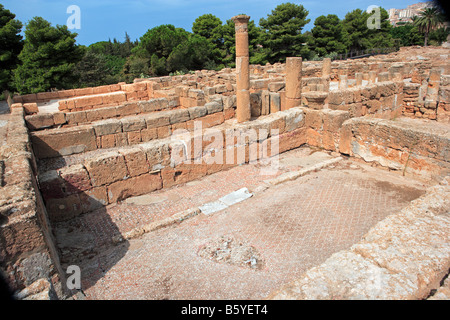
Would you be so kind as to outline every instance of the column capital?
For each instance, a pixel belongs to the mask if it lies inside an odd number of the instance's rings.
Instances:
[[[250,20],[250,16],[244,15],[238,15],[231,18],[235,24],[248,24],[249,20]]]

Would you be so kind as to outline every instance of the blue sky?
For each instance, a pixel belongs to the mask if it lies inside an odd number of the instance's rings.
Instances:
[[[99,41],[116,38],[122,42],[126,31],[130,36],[132,40],[138,39],[149,29],[162,24],[172,24],[190,31],[196,18],[204,14],[211,13],[220,18],[223,22],[235,15],[242,13],[249,15],[258,25],[260,18],[265,17],[279,4],[286,2],[301,4],[309,11],[308,17],[311,21],[304,30],[312,29],[315,18],[321,15],[336,14],[342,19],[348,11],[358,8],[366,10],[370,5],[377,5],[386,9],[393,8],[404,8],[410,4],[420,2],[420,0],[340,0],[303,1],[285,0],[277,1],[271,0],[130,0],[15,0],[0,0],[1,4],[14,13],[19,20],[25,23],[36,16],[40,16],[54,24],[66,24],[68,18],[67,9],[70,5],[78,5],[81,10],[81,30],[74,30],[79,34],[77,38],[78,43],[86,45]]]

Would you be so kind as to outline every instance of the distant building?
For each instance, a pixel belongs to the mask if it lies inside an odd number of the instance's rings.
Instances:
[[[411,22],[413,17],[419,15],[419,14],[422,10],[426,8],[433,7],[433,3],[431,2],[421,2],[419,3],[413,4],[406,7],[406,9],[397,9],[393,8],[388,10],[389,15],[389,19],[392,25],[397,25],[398,23],[402,24],[404,23]]]

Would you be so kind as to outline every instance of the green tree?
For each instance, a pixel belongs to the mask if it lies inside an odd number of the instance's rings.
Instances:
[[[210,48],[212,59],[214,60],[210,62],[214,65],[220,65],[227,54],[224,46],[224,42],[222,21],[217,17],[211,14],[206,14],[197,18],[193,24],[192,30],[194,34],[200,36],[204,38],[211,44]]]
[[[417,27],[410,23],[408,23],[392,28],[390,32],[391,35],[394,40],[399,42],[400,46],[409,46],[422,44],[424,40],[424,36],[419,32]]]
[[[130,59],[131,62],[134,58],[147,59],[148,71],[151,75],[161,76],[177,71],[186,71],[196,69],[211,68],[215,67],[215,55],[213,43],[206,38],[197,34],[192,34],[181,28],[176,28],[172,25],[162,25],[147,31],[141,39],[139,45],[133,49],[133,55]]]
[[[24,47],[19,56],[21,63],[14,72],[14,82],[17,90],[20,94],[43,92],[53,88],[60,89],[64,89],[71,88],[76,81],[76,76],[73,71],[75,66],[82,58],[85,52],[84,47],[77,45],[75,39],[78,34],[70,32],[66,26],[60,26],[52,27],[49,22],[40,17],[35,17],[26,25]]]
[[[291,3],[285,3],[277,6],[266,18],[262,18],[259,23],[263,31],[264,42],[265,46],[270,50],[268,54],[268,59],[271,63],[278,62],[284,62],[287,56],[301,56],[305,57],[308,53],[308,49],[305,44],[306,38],[302,33],[303,27],[311,21],[307,17],[309,13],[302,5],[298,5]]]
[[[223,45],[223,34],[222,21],[217,17],[211,14],[206,14],[199,17],[194,21],[192,29],[193,33],[197,35],[201,36],[205,38],[214,45],[214,47],[221,49]]]
[[[112,74],[111,73],[104,55],[96,53],[90,50],[87,50],[86,53],[80,62],[77,63],[75,69],[74,73],[78,79],[78,87],[90,87],[99,86],[105,84],[105,79]]]
[[[15,15],[8,10],[0,3],[0,94],[5,90],[10,90],[14,89],[11,85],[12,81],[12,71],[16,66],[19,61],[18,56],[23,46],[22,37],[20,34],[22,26],[21,22],[15,19]]]
[[[429,37],[430,44],[433,43],[438,46],[440,45],[447,40],[448,35],[450,34],[450,30],[449,29],[445,27],[440,27],[442,28],[439,28],[430,32]]]
[[[444,17],[442,13],[435,6],[430,8],[425,8],[419,15],[417,19],[415,19],[414,24],[418,27],[419,31],[423,33],[425,37],[424,38],[424,46],[427,46],[428,44],[429,35],[431,31],[437,29],[444,21]]]
[[[121,74],[124,81],[128,82],[132,82],[135,78],[142,77],[142,76],[146,77],[150,75],[149,63],[150,63],[149,59],[132,55],[127,58],[125,63]],[[164,69],[165,71],[165,66]]]
[[[348,44],[348,34],[344,29],[343,25],[337,15],[331,14],[326,16],[322,15],[315,19],[314,26],[311,30],[311,36],[309,42],[310,47],[320,56],[324,56],[332,52],[343,53],[346,51]]]
[[[172,51],[167,60],[167,68],[168,72],[182,71],[186,72],[190,70],[196,70],[205,68],[207,66],[215,66],[214,59],[214,54],[212,53],[213,45],[205,38],[195,34],[190,36],[188,40],[180,44]]]
[[[189,39],[189,34],[190,33],[181,28],[176,28],[172,25],[161,25],[149,30],[141,37],[139,45],[132,52],[142,57],[146,57],[150,59],[155,54],[159,59],[163,57],[167,59],[173,49],[183,42]]]
[[[357,9],[347,13],[343,21],[344,28],[348,35],[349,44],[348,45],[348,50],[360,50],[374,48],[391,47],[394,45],[390,31],[392,28],[388,19],[389,15],[385,9],[380,8],[380,28],[370,29],[367,26],[368,19],[371,17],[372,13],[368,13],[359,9]]]
[[[108,84],[123,81],[129,79],[134,80],[133,75],[138,76],[142,73],[147,75],[149,73],[148,68],[141,68],[143,61],[148,61],[148,59],[134,59],[132,60],[128,59],[131,55],[133,50],[137,45],[139,43],[132,41],[127,33],[125,33],[125,38],[123,42],[116,41],[102,41],[92,44],[88,48],[87,50],[101,56],[100,58],[106,65],[108,72],[103,79],[104,79],[103,84]]]

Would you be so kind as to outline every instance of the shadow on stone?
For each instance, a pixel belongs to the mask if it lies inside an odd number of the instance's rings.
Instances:
[[[87,290],[105,275],[115,264],[119,262],[126,253],[129,247],[128,241],[122,241],[116,245],[112,238],[120,238],[120,232],[118,227],[107,212],[106,203],[89,193],[80,190],[66,181],[63,192],[72,194],[60,200],[59,205],[55,205],[55,199],[51,199],[51,194],[45,194],[46,205],[51,223],[62,268],[66,273],[69,266],[79,266],[81,274],[81,291]],[[71,273],[67,273],[68,283],[63,283],[64,287],[69,283],[75,283]],[[72,290],[71,294],[75,294],[77,290]]]

